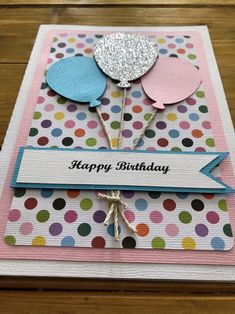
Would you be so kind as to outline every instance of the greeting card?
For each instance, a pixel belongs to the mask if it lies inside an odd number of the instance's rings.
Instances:
[[[1,266],[5,259],[12,260],[13,266],[30,264],[31,270],[37,268],[36,263],[44,263],[46,273],[50,275],[60,274],[60,270],[52,271],[51,267],[76,265],[74,276],[99,276],[99,269],[104,268],[103,277],[150,278],[185,278],[183,269],[188,268],[193,279],[203,269],[221,270],[224,265],[235,265],[235,256],[233,234],[234,227],[234,181],[232,125],[206,27],[146,28],[109,28],[51,25],[40,28],[5,140],[1,160]],[[222,278],[229,279],[230,272],[228,267]],[[116,267],[120,267],[121,275],[115,272]],[[172,275],[176,266],[178,274]]]

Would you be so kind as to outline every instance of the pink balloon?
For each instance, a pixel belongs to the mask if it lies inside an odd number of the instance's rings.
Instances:
[[[145,92],[152,100],[157,101],[152,104],[154,108],[160,109],[164,109],[166,104],[172,104],[183,100],[192,95],[199,86],[201,81],[200,73],[198,69],[186,60],[171,57],[167,58],[166,57],[162,58],[158,58],[157,61],[153,67],[141,80],[143,88]]]

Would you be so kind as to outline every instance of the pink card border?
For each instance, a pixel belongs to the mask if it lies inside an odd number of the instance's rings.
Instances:
[[[183,251],[161,250],[150,250],[140,249],[136,250],[122,249],[67,248],[45,247],[24,247],[10,246],[5,243],[3,239],[9,209],[13,196],[13,192],[9,186],[19,146],[24,146],[26,142],[28,134],[28,130],[31,125],[32,116],[35,108],[31,105],[36,103],[37,98],[48,57],[51,40],[56,33],[69,32],[69,30],[57,30],[55,31],[49,31],[44,39],[44,43],[39,57],[38,62],[32,83],[27,99],[21,123],[20,134],[18,134],[4,186],[0,204],[2,218],[0,222],[0,258],[21,259],[48,260],[86,261],[150,263],[199,264],[218,264],[235,265],[235,247],[228,252]],[[209,111],[211,120],[213,125],[213,131],[217,146],[218,151],[224,151],[228,150],[223,130],[222,123],[215,96],[204,49],[203,43],[198,32],[192,31],[188,32],[184,31],[176,32],[171,32],[167,31],[168,34],[177,35],[189,35],[193,37],[195,43],[205,89],[208,105],[214,109]],[[233,171],[231,162],[226,161],[221,168],[221,174],[226,178],[225,183],[235,186],[235,180],[232,175]],[[230,219],[233,230],[235,230],[235,212],[230,210]],[[235,197],[230,195],[226,198],[231,209],[235,204]],[[161,34],[165,31],[157,32],[149,32],[141,31],[137,33],[148,35],[154,35]],[[98,31],[77,31],[71,30],[71,32],[76,33],[84,32],[94,34]],[[103,33],[112,33],[105,31],[99,31]]]

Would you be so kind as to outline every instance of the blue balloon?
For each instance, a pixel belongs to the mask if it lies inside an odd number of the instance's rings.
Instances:
[[[59,94],[71,100],[76,101],[82,102],[89,103],[89,106],[94,107],[101,105],[101,101],[97,99],[104,93],[106,86],[107,82],[107,78],[103,72],[99,68],[96,63],[94,59],[87,57],[80,56],[76,57],[69,57],[61,60],[52,65],[47,72],[46,77],[47,82],[51,89],[52,89]]]

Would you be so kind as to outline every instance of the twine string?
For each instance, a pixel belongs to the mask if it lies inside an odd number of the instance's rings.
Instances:
[[[105,200],[109,203],[109,210],[105,220],[103,224],[107,226],[112,216],[113,216],[114,226],[114,237],[117,242],[119,239],[119,232],[118,228],[119,222],[119,214],[120,214],[124,222],[130,231],[137,232],[131,225],[126,218],[124,214],[123,209],[128,207],[128,204],[122,201],[120,194],[120,190],[115,191],[111,190],[111,195],[106,194],[98,193],[98,198]],[[125,111],[126,95],[127,91],[124,87],[122,105],[121,110],[120,125],[118,137],[118,149],[120,149],[122,144],[122,134],[124,126],[124,117]],[[135,150],[138,146],[140,142],[143,138],[147,129],[151,126],[155,118],[157,113],[157,109],[151,114],[151,115],[146,125],[142,130],[137,138],[135,139],[134,144],[131,150]],[[109,148],[113,149],[112,141],[104,120],[101,113],[100,109],[96,106],[96,110],[103,129],[106,135],[107,140]]]
[[[120,125],[118,137],[118,149],[120,149],[122,145],[122,143],[123,135],[122,135],[124,127],[124,117],[125,113],[126,101],[127,90],[128,89],[124,88],[123,93],[122,104],[121,108]]]
[[[123,212],[123,208],[127,208],[128,204],[122,201],[121,198],[120,194],[120,190],[116,191],[111,191],[111,195],[104,194],[100,193],[98,193],[98,198],[101,199],[107,200],[109,204],[109,210],[107,214],[106,218],[104,222],[104,226],[108,224],[112,216],[113,216],[114,226],[114,237],[117,242],[119,239],[119,232],[118,228],[119,224],[119,214],[120,214],[124,222],[128,228],[130,230],[133,232],[137,232],[135,230],[130,224],[126,218]],[[126,101],[126,88],[124,88],[124,89],[121,112],[120,122],[120,126],[118,138],[118,149],[120,149],[122,142],[122,133],[124,126],[125,103]],[[104,131],[105,132],[108,143],[109,149],[113,149],[112,141],[101,112],[99,108],[97,106],[96,108],[97,114],[99,118],[101,124]]]
[[[124,214],[123,209],[128,207],[128,204],[122,201],[120,194],[120,190],[116,191],[111,190],[111,195],[106,194],[98,193],[98,198],[105,200],[109,203],[109,210],[107,214],[106,218],[104,222],[104,226],[108,224],[113,215],[114,227],[114,236],[115,240],[119,240],[119,230],[118,232],[119,214],[120,214],[124,222],[130,231],[137,232],[131,225],[126,218]],[[124,87],[122,105],[121,110],[120,125],[118,137],[118,149],[120,149],[122,144],[122,134],[124,126],[124,117],[125,111],[126,95],[127,91]],[[151,115],[146,125],[142,130],[136,139],[135,138],[134,144],[131,150],[135,150],[138,146],[140,142],[143,138],[147,129],[151,126],[155,118],[157,113],[157,108]],[[101,113],[100,109],[96,106],[97,113],[103,129],[106,135],[108,143],[110,149],[113,149],[112,141],[104,120]]]
[[[108,143],[109,148],[112,149],[112,142],[111,137],[106,127],[106,125],[104,119],[103,119],[101,111],[100,111],[99,107],[96,107],[96,111],[100,122],[105,133]]]
[[[157,109],[156,108],[152,114],[151,114],[150,118],[147,123],[145,127],[143,128],[138,137],[134,140],[134,144],[131,150],[135,150],[138,146],[140,142],[143,138],[147,129],[150,127],[155,118],[157,113]]]
[[[108,195],[100,193],[98,195],[99,200],[100,199],[104,199],[110,202],[118,203],[124,207],[125,209],[128,208],[128,204],[122,201],[120,197],[120,194],[118,197],[116,193],[113,193],[113,195]],[[114,192],[113,190],[112,192]]]

